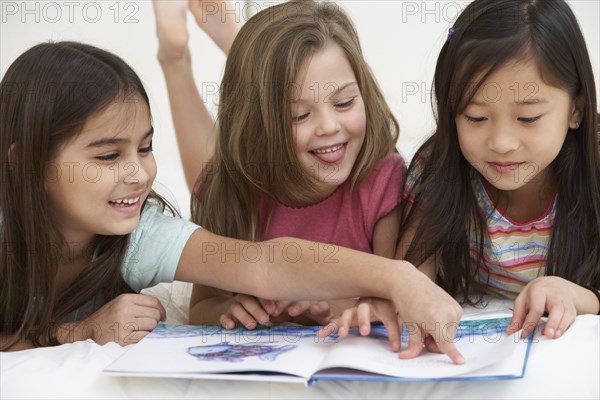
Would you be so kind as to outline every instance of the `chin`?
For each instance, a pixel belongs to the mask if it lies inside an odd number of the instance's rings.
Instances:
[[[123,224],[118,225],[120,226],[115,226],[110,228],[105,231],[109,232],[105,235],[118,236],[127,235],[131,233],[138,227],[139,223],[139,219],[133,223]]]
[[[525,185],[520,184],[516,184],[513,182],[490,181],[489,181],[487,182],[494,188],[498,190],[505,191],[512,191],[517,190],[523,187]]]
[[[336,187],[341,185],[347,181],[349,177],[350,174],[345,172],[346,171],[340,171],[335,173],[322,176],[320,176],[320,180],[322,184],[329,186]]]

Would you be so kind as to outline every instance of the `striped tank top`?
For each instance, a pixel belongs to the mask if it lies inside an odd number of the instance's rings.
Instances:
[[[544,215],[534,220],[525,222],[515,222],[496,209],[485,189],[480,177],[476,176],[473,180],[473,186],[478,205],[487,227],[487,233],[484,238],[483,265],[480,266],[478,278],[486,293],[505,298],[515,298],[527,283],[536,278],[545,275],[546,261],[556,210],[556,195]],[[470,246],[473,268],[478,250],[475,235],[471,235]]]

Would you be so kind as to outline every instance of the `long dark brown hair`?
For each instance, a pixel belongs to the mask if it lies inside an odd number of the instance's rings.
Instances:
[[[96,256],[91,267],[84,270],[73,285],[63,293],[56,293],[55,281],[65,240],[53,223],[44,184],[47,164],[57,155],[61,145],[81,132],[87,120],[116,102],[135,96],[143,101],[150,111],[148,97],[138,76],[123,60],[113,54],[91,46],[75,42],[42,43],[24,52],[8,69],[0,84],[0,162],[2,167],[0,186],[0,283],[0,328],[2,333],[13,337],[12,341],[4,344],[3,349],[9,348],[20,339],[30,339],[35,346],[57,344],[57,325],[71,312],[99,293],[109,300],[124,292],[132,292],[121,276],[121,264],[127,248],[129,236],[97,236],[93,245]]]
[[[556,213],[546,264],[546,274],[563,277],[577,283],[600,287],[600,176],[597,102],[593,72],[585,42],[577,21],[569,7],[563,0],[475,0],[461,13],[439,55],[434,78],[434,111],[438,128],[415,155],[407,176],[416,176],[419,163],[426,159],[423,171],[410,191],[415,203],[404,202],[402,230],[415,225],[416,219],[420,220],[405,258],[418,265],[433,257],[438,267],[438,280],[450,293],[466,295],[471,291],[483,259],[485,220],[479,213],[471,181],[477,172],[462,155],[458,141],[455,119],[464,109],[483,82],[496,70],[512,60],[529,58],[534,61],[546,83],[567,90],[572,101],[582,101],[584,105],[583,118],[578,129],[569,131],[559,154],[549,167],[553,170],[559,188]],[[475,233],[479,251],[475,258],[476,264],[473,269],[469,248],[469,232]]]
[[[315,185],[298,164],[293,139],[291,101],[295,93],[293,84],[302,65],[310,56],[330,43],[335,43],[342,48],[354,72],[364,102],[367,123],[365,139],[349,179],[354,186],[384,157],[395,150],[399,127],[370,69],[364,59],[356,30],[348,17],[338,5],[307,0],[285,2],[263,10],[248,20],[236,37],[227,60],[221,87],[218,112],[218,136],[215,155],[198,180],[200,189],[192,199],[192,219],[213,232],[231,237],[249,240],[258,240],[258,204],[260,197],[276,195],[278,199],[301,203],[314,201]]]

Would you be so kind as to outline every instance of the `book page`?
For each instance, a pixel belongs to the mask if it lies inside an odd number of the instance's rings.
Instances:
[[[519,339],[518,334],[509,336],[500,332],[487,335],[481,335],[477,334],[462,336],[454,343],[466,360],[464,365],[454,365],[446,355],[424,351],[421,355],[413,359],[399,359],[398,354],[392,352],[386,337],[382,337],[378,340],[372,337],[367,340],[361,337],[355,336],[347,337],[330,350],[327,357],[321,365],[321,369],[336,368],[349,368],[363,370],[373,373],[411,379],[431,379],[461,376],[481,370],[485,367],[498,364],[502,361],[512,359],[513,354],[519,347],[526,350],[527,344]],[[488,370],[486,374],[492,373],[496,375],[511,374],[520,374],[524,360],[522,350],[508,367],[496,372]]]
[[[284,326],[250,331],[242,329],[227,330],[215,327],[160,324],[157,328],[116,361],[106,368],[105,372],[113,374],[127,374],[143,376],[181,376],[210,373],[234,373],[254,371],[296,375],[307,381],[316,370],[328,350],[328,346],[310,345],[319,340],[322,345],[323,339],[315,338],[314,334],[318,328],[313,328]]]
[[[282,374],[301,378],[305,383],[316,375],[319,380],[333,368],[353,369],[386,376],[415,380],[475,376],[508,376],[517,377],[522,373],[528,347],[524,341],[518,339],[518,334],[507,336],[504,332],[510,317],[486,320],[461,321],[458,329],[456,345],[466,359],[466,363],[460,366],[454,365],[446,355],[425,353],[414,359],[402,360],[390,349],[384,326],[374,326],[370,337],[360,337],[355,329],[350,336],[341,339],[335,335],[318,339],[315,334],[319,327],[280,326],[249,331],[241,328],[227,330],[217,327],[175,325],[161,324],[150,334],[103,371],[113,375],[201,378],[225,376],[219,374],[235,374],[245,380],[267,380],[280,381]]]

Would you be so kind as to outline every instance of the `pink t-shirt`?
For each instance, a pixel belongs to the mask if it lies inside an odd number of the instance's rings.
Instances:
[[[351,193],[349,182],[344,183],[330,196],[318,203],[299,208],[290,207],[280,203],[273,204],[272,214],[267,227],[268,205],[267,200],[261,199],[259,207],[260,240],[269,240],[284,236],[337,245],[372,253],[372,243],[374,230],[377,222],[396,208],[400,201],[402,179],[406,169],[404,161],[399,154],[391,154],[378,163],[371,172]]]

